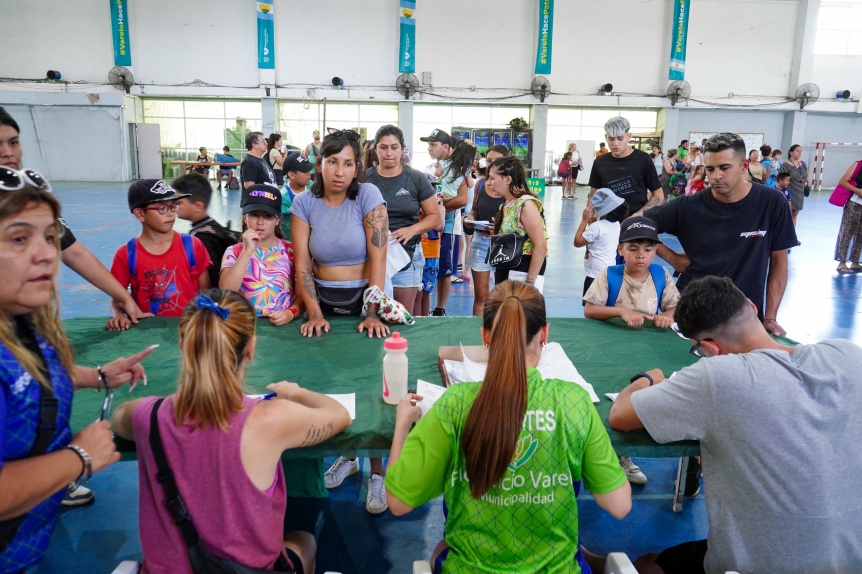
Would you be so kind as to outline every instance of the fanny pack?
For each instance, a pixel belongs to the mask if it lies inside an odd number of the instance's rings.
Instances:
[[[316,286],[319,305],[324,316],[340,315],[341,316],[360,316],[363,309],[363,295],[366,288],[365,285],[353,287],[339,287],[325,286],[316,282]]]

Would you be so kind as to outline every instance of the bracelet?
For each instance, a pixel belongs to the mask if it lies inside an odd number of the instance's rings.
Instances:
[[[85,483],[90,480],[92,473],[92,457],[81,447],[74,444],[68,444],[65,448],[73,451],[81,458],[82,464],[82,471],[77,478],[76,481],[80,483]]]
[[[288,307],[286,310],[290,311],[293,315],[294,319],[295,318],[299,315],[299,311],[298,308],[294,307]]]
[[[110,390],[108,380],[106,375],[103,371],[101,365],[96,367],[98,377],[96,390],[99,391],[98,383],[100,383],[104,386],[106,393]]]
[[[528,277],[526,279],[525,277],[524,283],[528,285],[534,285],[536,280],[535,278],[532,279]]]
[[[630,384],[641,378],[646,378],[649,382],[649,386],[653,386],[654,382],[653,378],[647,373],[642,371],[634,375],[630,380]]]

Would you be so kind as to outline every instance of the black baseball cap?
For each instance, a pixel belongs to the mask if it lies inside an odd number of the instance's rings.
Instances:
[[[620,244],[641,239],[651,240],[657,243],[662,243],[658,236],[657,225],[652,219],[640,216],[629,218],[622,222],[619,240]]]
[[[434,129],[428,137],[421,137],[419,141],[428,142],[437,142],[449,145],[453,142],[450,136],[447,132],[439,129]]]
[[[243,191],[241,200],[242,214],[245,214],[257,211],[268,213],[277,217],[281,217],[281,209],[282,199],[280,191],[276,187],[266,184],[256,184],[251,186]]]
[[[289,171],[308,173],[315,167],[308,159],[301,155],[297,154],[292,154],[283,162],[283,173],[291,172]]]
[[[168,184],[164,180],[150,179],[142,179],[132,183],[128,189],[128,203],[130,211],[134,212],[135,209],[144,207],[151,203],[176,200],[182,198],[191,196],[191,194],[179,194]]]

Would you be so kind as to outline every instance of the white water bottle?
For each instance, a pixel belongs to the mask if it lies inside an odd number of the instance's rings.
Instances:
[[[392,337],[385,339],[384,344],[385,355],[383,361],[383,399],[388,404],[396,405],[407,394],[408,382],[408,360],[406,353],[408,346],[407,340],[401,337],[399,332],[393,332]]]

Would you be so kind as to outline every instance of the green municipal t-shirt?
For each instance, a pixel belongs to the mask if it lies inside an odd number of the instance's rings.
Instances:
[[[528,369],[527,409],[513,459],[500,481],[478,500],[472,499],[460,443],[467,416],[479,390],[480,383],[460,383],[449,388],[409,434],[399,459],[386,473],[385,484],[390,493],[412,507],[417,507],[443,493],[448,511],[444,537],[451,548],[443,567],[445,574],[461,572],[528,572],[579,573],[580,569],[575,560],[578,540],[577,504],[573,483],[583,478],[585,488],[594,493],[608,493],[621,486],[626,480],[603,424],[586,391],[574,383],[556,380],[543,380],[537,369]]]

